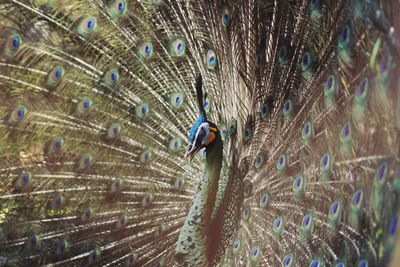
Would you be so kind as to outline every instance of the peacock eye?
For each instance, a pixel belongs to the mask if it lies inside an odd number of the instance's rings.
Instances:
[[[181,38],[174,38],[170,43],[170,53],[172,56],[181,57],[185,55],[186,49],[186,45],[183,39]]]
[[[283,260],[283,262],[282,260],[284,266],[288,267],[292,266],[293,258],[293,256],[291,255],[286,255]]]
[[[32,177],[32,173],[27,171],[23,171],[18,177],[16,180],[15,185],[15,189],[19,190],[23,190],[26,189],[29,184]]]
[[[287,164],[287,158],[286,154],[281,155],[279,158],[278,158],[276,163],[276,167],[278,171],[282,171],[286,168]]]
[[[178,152],[182,145],[182,142],[180,138],[179,137],[175,137],[177,138],[174,138],[170,141],[169,146],[170,150],[173,152]]]
[[[213,50],[208,50],[206,54],[206,64],[208,69],[214,69],[217,63],[217,59],[216,54]]]
[[[290,100],[287,100],[284,104],[283,111],[283,115],[286,117],[292,112],[293,108],[293,101],[289,99]]]
[[[141,154],[140,159],[141,163],[145,164],[149,163],[152,159],[153,158],[153,154],[151,150],[147,150],[145,151]]]
[[[356,99],[360,101],[364,100],[366,97],[368,89],[368,78],[364,78],[360,84],[357,88],[357,92]]]
[[[93,104],[93,101],[89,98],[84,98],[78,103],[75,109],[75,114],[79,116],[82,116],[87,114],[90,110]]]
[[[301,65],[302,71],[307,72],[305,71],[310,71],[313,66],[314,61],[314,57],[312,53],[311,55],[311,52],[305,52],[301,60]]]
[[[28,112],[27,108],[26,107],[22,105],[18,105],[16,108],[11,111],[9,121],[10,124],[17,124],[23,121],[25,118]]]
[[[8,36],[3,46],[3,50],[2,54],[5,58],[9,59],[14,57],[18,52],[20,49],[22,44],[22,40],[21,36],[17,33],[13,33],[9,35]]]
[[[266,208],[268,204],[269,197],[268,193],[264,193],[260,198],[259,205],[262,208]]]
[[[49,153],[53,154],[57,154],[61,152],[63,148],[64,144],[64,142],[63,138],[59,137],[55,137],[50,144],[49,151]]]
[[[331,206],[330,211],[330,215],[333,216],[337,216],[339,211],[340,211],[340,203],[337,201],[335,201]]]
[[[60,82],[61,82],[65,72],[64,68],[61,66],[56,66],[48,72],[47,77],[46,83],[47,87],[53,88],[60,84]]]
[[[287,45],[286,47],[285,45],[281,47],[278,53],[278,59],[279,63],[282,63],[280,64],[287,62],[288,50]]]
[[[310,263],[309,267],[322,267],[323,265],[320,259],[316,258],[318,259],[313,259]]]
[[[108,10],[110,15],[113,20],[117,20],[121,17],[125,15],[127,11],[127,5],[126,0],[111,0],[108,5]]]
[[[388,171],[388,164],[387,162],[383,162],[383,163],[379,165],[379,166],[376,170],[376,172],[375,177],[379,184],[384,184],[385,182]]]
[[[358,189],[353,195],[352,200],[352,204],[351,204],[353,209],[359,209],[362,205],[364,197],[364,191],[362,189]]]
[[[151,58],[153,54],[153,44],[150,42],[144,42],[138,46],[137,49],[137,53],[139,57],[140,58],[145,60]]]
[[[389,230],[388,232],[390,237],[393,237],[396,231],[398,222],[398,218],[396,216],[392,218],[390,223]]]
[[[368,267],[368,261],[365,259],[364,259],[359,262],[358,267]]]
[[[304,216],[303,219],[303,225],[304,227],[308,227],[310,224],[313,218],[312,217],[310,214],[308,214]]]
[[[107,130],[106,138],[109,140],[115,140],[119,138],[121,134],[122,128],[122,126],[118,123],[112,123],[108,129]]]
[[[79,161],[79,168],[82,170],[88,169],[91,165],[93,162],[93,157],[91,156],[92,155],[87,153],[82,155]]]
[[[229,6],[225,6],[223,9],[222,16],[222,23],[224,27],[227,27],[230,21],[230,11]]]
[[[118,82],[120,80],[120,76],[118,70],[114,68],[109,68],[104,74],[102,80],[106,85],[110,87],[114,87]]]
[[[351,30],[349,25],[346,25],[343,29],[340,35],[340,45],[344,45],[342,46],[348,45],[348,44],[350,40],[350,38]]]
[[[138,106],[136,112],[137,116],[141,119],[143,119],[147,117],[149,113],[149,105],[147,103],[143,103],[139,105]]]
[[[83,36],[86,37],[93,33],[97,30],[97,18],[95,17],[84,17],[80,18],[76,31],[78,34]]]
[[[259,260],[260,252],[260,247],[258,246],[254,246],[251,250],[251,260],[253,261],[257,261]]]
[[[241,241],[239,240],[235,240],[233,243],[233,250],[234,254],[236,254],[240,251],[241,245]]]

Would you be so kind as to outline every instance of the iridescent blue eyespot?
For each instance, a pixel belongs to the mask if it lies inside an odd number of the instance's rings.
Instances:
[[[340,262],[336,264],[335,267],[346,267],[346,265],[344,263]]]
[[[28,186],[32,177],[32,176],[31,172],[25,171],[23,171],[18,177],[16,180],[15,185],[15,189],[20,190],[25,190]]]
[[[324,265],[321,259],[317,258],[315,259],[313,259],[310,263],[309,267],[322,267]]]
[[[62,207],[64,203],[64,199],[63,196],[59,195],[58,195],[53,199],[52,208],[56,210],[57,209],[63,208]]]
[[[88,169],[91,165],[93,160],[93,157],[91,156],[92,155],[87,153],[82,155],[79,161],[79,168],[82,170]]]
[[[233,244],[233,250],[235,254],[240,250],[241,244],[240,240],[235,240]]]
[[[364,199],[364,191],[361,189],[359,189],[353,194],[351,207],[355,210],[359,210],[362,206]]]
[[[259,206],[262,208],[266,208],[268,204],[268,201],[269,197],[268,193],[264,193],[260,198]]]
[[[175,137],[177,138],[174,138],[170,141],[169,145],[169,149],[173,152],[177,152],[181,148],[182,142],[180,138],[179,137]]]
[[[229,6],[225,6],[223,9],[222,16],[222,23],[224,27],[227,27],[229,23],[230,19],[230,11]]]
[[[273,227],[273,231],[275,235],[279,237],[282,236],[284,229],[284,222],[282,217],[276,217],[274,221]]]
[[[12,45],[14,49],[18,49],[20,44],[20,37],[18,36],[14,36],[12,39]]]
[[[297,176],[296,176],[293,182],[293,184],[292,188],[294,196],[298,198],[302,197],[305,191],[305,183],[303,175],[299,175]]]
[[[216,65],[217,61],[216,53],[212,50],[208,50],[206,54],[206,61],[207,65],[206,63],[208,69],[214,69]]]
[[[18,105],[15,109],[11,111],[9,119],[9,123],[12,124],[17,124],[23,121],[25,118],[28,112],[28,111],[25,106],[21,105]]]
[[[244,138],[244,142],[245,141],[251,140],[250,139],[252,135],[251,129],[249,128],[245,128],[244,131],[244,136],[243,134]]]
[[[278,171],[282,171],[286,168],[287,164],[287,156],[284,154],[282,155],[278,158],[276,163],[276,167]]]
[[[342,47],[347,47],[349,45],[351,37],[351,29],[349,25],[346,25],[343,29],[340,35],[339,42],[339,46]]]
[[[145,151],[141,154],[140,159],[141,163],[146,164],[150,162],[152,160],[153,156],[153,152],[151,150],[147,150]]]
[[[257,169],[261,167],[263,165],[264,161],[264,155],[261,153],[257,155],[254,163],[255,168],[257,168]]]
[[[338,212],[338,211],[340,208],[340,203],[337,201],[336,201],[331,205],[330,212],[332,216],[336,216]]]
[[[283,111],[283,115],[286,117],[290,114],[293,108],[293,104],[292,100],[288,99],[290,100],[287,100],[284,104]]]
[[[310,225],[312,218],[313,217],[309,214],[308,214],[304,216],[303,221],[303,225],[304,227],[308,227]]]
[[[253,246],[253,248],[251,250],[251,260],[253,261],[257,261],[259,257],[260,251],[260,247],[258,246]]]
[[[153,44],[150,42],[144,42],[137,46],[136,50],[138,55],[140,59],[148,59],[152,57],[153,55]]]
[[[125,3],[121,1],[118,5],[118,9],[120,13],[123,13],[125,9]]]
[[[290,255],[286,255],[283,260],[283,262],[282,260],[284,266],[289,267],[293,265],[292,263],[293,261],[293,256],[289,254]]]
[[[142,119],[146,118],[149,113],[149,105],[147,103],[143,103],[137,106],[137,108],[136,113],[139,118]]]
[[[364,259],[359,262],[358,267],[368,267],[368,261],[365,259]]]
[[[27,245],[29,249],[36,249],[40,247],[41,240],[40,239],[38,235],[34,234],[33,234],[31,235],[30,235],[27,241]]]
[[[311,52],[305,52],[301,60],[301,67],[303,72],[305,72],[310,71],[313,66],[314,61],[314,57],[312,53],[311,55]]]
[[[247,221],[249,219],[250,215],[250,208],[248,207],[246,207],[243,209],[242,216],[243,221]]]
[[[397,217],[393,217],[391,220],[389,228],[389,231],[388,232],[390,237],[393,237],[396,231],[397,227],[398,221]]]
[[[4,42],[2,47],[0,47],[0,50],[3,50],[2,56],[6,58],[6,59],[10,59],[14,57],[18,52],[20,49],[22,44],[22,40],[21,36],[17,33],[12,33],[5,37],[5,42]]]
[[[380,164],[376,170],[376,172],[375,176],[378,183],[382,184],[386,181],[386,177],[388,172],[388,166],[387,162],[384,162]]]

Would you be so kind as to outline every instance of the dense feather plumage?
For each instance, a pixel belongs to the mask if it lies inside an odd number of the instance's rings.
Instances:
[[[246,1],[98,0],[0,0],[0,266],[43,265],[49,264],[69,266],[173,266],[177,263],[188,266],[388,266],[395,245],[400,186],[399,137],[400,118],[399,67],[400,46],[398,41],[400,21],[396,18],[400,5],[399,1],[357,0]],[[197,128],[209,119],[213,138],[191,163],[184,159],[189,130],[200,112],[205,117],[195,125],[189,144],[193,146]],[[198,72],[203,76],[202,85],[195,82]]]

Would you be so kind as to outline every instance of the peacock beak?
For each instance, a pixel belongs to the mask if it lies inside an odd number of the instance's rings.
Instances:
[[[185,156],[186,160],[187,158],[190,163],[194,157],[197,153],[202,147],[201,145],[196,145],[198,146],[190,144],[189,144],[186,151]]]

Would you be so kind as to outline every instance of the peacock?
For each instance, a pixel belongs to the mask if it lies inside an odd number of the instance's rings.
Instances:
[[[400,79],[400,18],[400,2],[395,0],[12,0],[0,0],[0,266],[118,266],[255,267],[274,266],[345,267],[398,266],[400,244],[396,246],[400,198]]]

